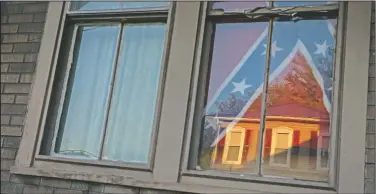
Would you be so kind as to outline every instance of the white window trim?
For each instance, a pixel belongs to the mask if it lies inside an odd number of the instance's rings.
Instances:
[[[275,151],[277,142],[277,138],[279,133],[287,133],[288,135],[288,147],[291,148],[292,148],[293,140],[293,129],[286,127],[278,127],[272,129],[272,133],[271,150],[271,154],[269,162],[271,166],[285,167],[289,168],[290,167],[291,159],[291,149],[288,149],[287,158],[286,164],[284,164],[276,163],[275,160],[274,155],[275,157]]]
[[[170,12],[173,19],[171,42],[168,60],[168,70],[166,74],[161,115],[157,139],[156,153],[153,170],[136,170],[109,168],[95,162],[85,163],[70,160],[50,159],[36,158],[37,145],[39,141],[40,126],[46,110],[45,101],[49,97],[51,73],[55,71],[58,53],[60,47],[62,34],[62,25],[65,21],[64,8],[64,2],[50,2],[45,24],[44,33],[38,58],[36,74],[21,143],[17,156],[15,165],[11,169],[10,173],[89,181],[139,187],[187,192],[208,193],[246,193],[253,192],[314,193],[364,193],[364,169],[365,161],[364,157],[367,104],[367,96],[369,45],[371,14],[371,2],[349,2],[345,13],[346,19],[340,22],[339,26],[346,26],[346,30],[337,32],[345,34],[344,41],[337,42],[337,47],[343,48],[344,54],[336,58],[342,62],[342,69],[336,73],[343,75],[343,82],[340,88],[334,88],[335,92],[342,95],[337,107],[341,107],[339,123],[335,128],[340,130],[340,134],[330,136],[339,139],[337,146],[337,159],[330,169],[337,177],[330,186],[319,184],[313,184],[306,188],[298,181],[249,178],[245,177],[238,179],[225,173],[216,173],[200,172],[187,170],[191,129],[195,99],[191,98],[196,92],[190,89],[197,87],[201,53],[193,51],[201,51],[202,45],[205,16],[198,14],[204,12],[207,3],[193,2],[175,2],[175,9]],[[284,184],[269,184],[272,182],[279,182]]]

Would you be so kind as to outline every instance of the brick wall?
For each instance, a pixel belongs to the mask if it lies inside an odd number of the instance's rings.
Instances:
[[[376,97],[375,76],[376,72],[375,65],[375,58],[376,54],[375,47],[375,2],[373,2],[372,20],[371,33],[370,42],[371,40],[370,55],[369,77],[368,90],[368,109],[367,120],[366,143],[366,154],[365,161],[366,159],[365,174],[365,193],[375,193],[375,173],[376,175],[375,166],[375,140],[376,136],[375,129],[375,107]]]
[[[20,176],[14,175],[9,173],[9,168],[13,165],[22,134],[24,120],[27,112],[27,104],[35,72],[35,67],[41,39],[48,2],[1,2],[1,91],[1,193],[99,193],[158,193],[161,191],[111,185],[40,177]],[[375,193],[375,40],[375,30],[373,26],[371,38],[372,43],[369,73],[368,112],[367,120],[366,149],[365,193]],[[375,11],[373,8],[373,25],[375,24]]]
[[[36,60],[40,44],[47,7],[47,3],[31,4],[32,3],[19,4],[16,2],[12,4],[1,2],[1,179],[2,183],[1,192],[5,191],[12,187],[17,190],[23,187],[22,185],[16,185],[9,182],[11,178],[9,171],[10,166],[13,165],[15,156],[21,140],[23,124],[27,110],[27,104],[35,69]]]

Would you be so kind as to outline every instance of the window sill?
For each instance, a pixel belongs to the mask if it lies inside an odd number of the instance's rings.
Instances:
[[[131,169],[143,171],[151,171],[151,166],[149,165],[135,164],[126,163],[118,161],[102,160],[103,161],[93,160],[89,160],[72,158],[57,156],[51,156],[39,155],[35,157],[36,162],[37,161],[46,161],[66,163],[97,166],[113,168],[126,169]]]
[[[87,170],[88,168],[84,167],[80,167],[80,170],[72,170],[78,166],[69,164],[70,169],[66,169],[58,168],[62,165],[58,163],[58,167],[31,167],[13,166],[10,171],[12,174],[32,176],[37,176],[55,178],[74,180],[94,182],[100,183],[134,187],[153,189],[160,190],[168,190],[180,192],[199,193],[263,193],[260,191],[250,190],[204,185],[200,184],[178,183],[164,183],[154,182],[150,179],[133,176],[123,171],[122,175],[120,175],[119,170],[114,174],[102,171],[96,171],[95,169]],[[143,172],[146,177],[152,178],[152,172]]]
[[[281,178],[269,176],[268,177],[246,176],[242,176],[242,177],[221,172],[217,171],[195,171],[189,170],[184,172],[181,179],[181,183],[192,184],[203,184],[213,186],[221,186],[226,185],[238,188],[239,189],[247,189],[251,188],[258,191],[265,193],[327,193],[337,193],[334,188],[323,182],[318,182],[298,180],[294,180],[285,178]]]
[[[166,182],[157,182],[153,181],[153,173],[151,172],[128,170],[123,169],[94,166],[90,166],[83,164],[77,164],[55,161],[35,161],[32,167],[13,166],[11,169],[12,174],[46,177],[75,180],[95,182],[101,183],[144,188],[162,190],[168,190],[181,192],[200,193],[285,193],[336,193],[335,191],[321,188],[321,189],[313,188],[313,185],[305,187],[300,186],[300,187],[272,184],[255,180],[253,182],[234,180],[227,180],[190,173],[186,173],[180,178],[180,182],[176,183]]]

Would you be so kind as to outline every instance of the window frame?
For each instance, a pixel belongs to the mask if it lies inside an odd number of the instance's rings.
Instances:
[[[249,16],[260,16],[262,17],[254,19],[250,22],[259,22],[261,21],[268,22],[269,26],[267,30],[270,31],[272,28],[272,23],[268,20],[268,16],[262,16],[263,14],[269,14],[273,16],[273,14],[277,13],[279,8],[286,9],[285,14],[291,14],[296,11],[304,13],[311,11],[331,10],[340,9],[338,17],[338,28],[343,30],[343,26],[339,22],[343,20],[344,14],[343,4],[328,4],[309,6],[306,5],[293,8],[289,6],[277,6],[278,9],[269,9],[272,4],[270,3],[266,7],[258,9]],[[211,21],[204,21],[205,24],[209,24],[205,30],[208,33],[203,33],[204,38],[202,47],[210,47],[209,44],[214,44],[208,39],[213,39],[214,34],[212,25],[216,23],[216,21],[223,19],[225,20],[229,19],[238,18],[232,22],[223,22],[226,23],[242,22],[244,19],[248,19],[243,14],[236,10],[229,10],[228,12],[224,12],[216,10],[207,10],[207,17],[211,16]],[[199,135],[201,115],[202,104],[204,103],[203,97],[205,96],[205,86],[201,85],[195,85],[198,89],[197,93],[191,95],[194,100],[190,109],[197,109],[188,116],[194,120],[188,121],[194,124],[188,123],[189,137],[193,134],[192,136]],[[205,54],[201,62],[200,71],[205,73],[194,75],[199,77],[200,82],[206,83],[208,81],[205,76],[208,74],[206,70],[210,69],[210,62],[211,58],[210,53],[206,53],[210,50],[207,48],[201,48],[201,53],[204,52]],[[337,100],[334,100],[331,111],[335,112],[330,116],[337,118],[338,111]],[[333,135],[331,136],[332,140],[336,139],[336,129],[337,121],[333,120],[335,122],[329,127],[333,128]],[[209,174],[199,172],[197,173],[191,170],[186,170],[190,175],[194,174],[198,176],[206,176]],[[194,152],[198,151],[198,145],[199,137],[194,140],[187,140],[195,143],[192,144],[197,147],[193,148]],[[261,117],[265,117],[266,109],[264,104],[265,100],[263,96],[262,102],[263,100]],[[262,159],[258,157],[256,163],[259,163],[259,172],[262,172]],[[221,173],[213,172],[215,173],[209,173],[214,177],[227,177]],[[338,79],[340,72],[340,68],[336,68],[333,77]],[[286,183],[286,180],[275,179],[271,178],[269,182],[279,182]],[[329,185],[334,185],[334,172],[329,172],[332,174]],[[192,152],[192,148],[186,145],[185,152],[188,152],[188,156]],[[333,92],[333,99],[339,99],[339,93]],[[188,169],[188,161],[183,161],[184,169]],[[339,87],[340,83],[335,82],[333,85],[334,90]],[[258,143],[258,151],[262,153],[262,144]],[[327,185],[319,183],[313,183],[313,185],[322,186],[326,187]],[[303,182],[295,181],[300,185],[307,185],[304,180]],[[263,134],[260,132],[259,142],[263,140]],[[270,57],[266,57],[266,63],[269,63]],[[264,79],[268,79],[268,74],[264,74]],[[251,176],[258,175],[258,173],[251,173]],[[342,41],[340,40],[336,44],[340,45]],[[267,85],[265,84],[263,89],[266,90]],[[330,151],[333,153],[337,150],[334,149]],[[343,52],[336,50],[337,54]],[[254,178],[258,180],[258,178],[250,177],[250,180]],[[334,157],[332,164],[334,164],[335,159]],[[231,176],[232,179],[237,177]],[[338,37],[342,37],[340,33]],[[194,158],[194,156],[192,160],[198,160]],[[259,127],[264,129],[264,126]],[[191,158],[184,160],[191,160]],[[267,51],[270,48],[266,48]],[[336,61],[340,61],[337,58]],[[198,97],[194,95],[200,95]],[[264,122],[260,124],[266,124]],[[342,8],[338,7],[342,6]],[[263,90],[262,94],[264,94]]]
[[[156,133],[156,129],[158,125],[160,115],[162,92],[158,92],[156,102],[154,118],[147,164],[136,164],[119,161],[101,160],[89,160],[63,157],[49,153],[49,155],[40,154],[42,147],[42,142],[45,137],[44,133],[47,119],[46,113],[49,111],[52,92],[58,64],[65,66],[64,76],[63,80],[64,84],[61,96],[64,96],[67,85],[71,63],[75,46],[76,36],[78,27],[84,25],[107,24],[116,24],[121,27],[128,23],[162,22],[166,24],[166,31],[164,44],[164,48],[158,86],[158,91],[163,91],[164,83],[164,79],[166,71],[166,65],[169,49],[172,21],[170,16],[174,11],[175,5],[171,3],[168,6],[168,11],[164,8],[150,9],[155,15],[142,16],[147,12],[148,8],[132,9],[125,9],[129,12],[124,14],[124,10],[96,11],[69,11],[71,4],[70,2],[58,4],[54,2],[49,4],[47,16],[55,19],[46,18],[45,33],[48,34],[47,41],[54,42],[53,48],[48,48],[53,50],[53,55],[48,57],[52,58],[48,67],[51,71],[48,75],[48,80],[45,80],[45,88],[37,88],[45,91],[45,95],[41,102],[43,109],[40,113],[38,121],[39,128],[32,154],[33,160],[28,159],[31,164],[38,162],[54,163],[58,161],[64,163],[81,164],[92,165],[102,167],[114,167],[122,169],[131,169],[145,171],[151,171],[153,164],[155,151]],[[54,131],[50,138],[52,143],[49,149],[53,151],[58,127],[54,127]],[[62,98],[59,103],[58,120],[61,115],[61,111],[64,98]],[[68,43],[62,44],[63,37],[69,38]],[[42,45],[39,58],[43,58],[43,47]],[[119,40],[118,39],[116,47],[119,47]],[[50,32],[47,30],[54,30],[54,32]],[[120,29],[119,36],[122,36]],[[85,17],[76,17],[78,16],[87,16]],[[36,123],[30,122],[32,125]],[[116,73],[113,70],[112,74]]]
[[[291,148],[293,144],[293,129],[292,129],[288,127],[277,127],[272,129],[272,133],[271,150],[271,156],[269,161],[269,165],[279,167],[285,167],[289,168],[290,167],[291,159],[291,149],[288,149],[287,153],[286,164],[283,164],[275,162],[275,152],[278,136],[280,134],[288,134],[288,147]]]
[[[359,181],[349,186],[349,184],[345,185],[344,180],[351,181],[354,177],[350,179],[344,175],[344,171],[349,171],[342,166],[352,166],[356,168],[354,164],[355,159],[345,155],[344,148],[354,150],[360,151],[359,158],[356,162],[358,167],[361,165],[364,167],[363,153],[365,140],[364,136],[365,132],[366,92],[365,86],[367,85],[366,79],[360,80],[356,80],[355,76],[345,69],[357,69],[352,65],[356,63],[349,63],[349,56],[344,54],[352,50],[347,42],[355,43],[355,35],[364,33],[365,38],[355,44],[362,47],[363,52],[367,52],[367,46],[369,46],[369,32],[361,32],[354,29],[356,21],[363,23],[362,28],[368,30],[370,21],[370,10],[365,11],[361,16],[356,14],[366,9],[365,4],[358,4],[354,2],[340,2],[340,8],[339,15],[337,36],[341,37],[336,43],[336,48],[340,48],[341,51],[336,51],[336,65],[340,64],[339,68],[336,68],[334,79],[342,78],[334,90],[335,99],[339,99],[333,102],[333,107],[334,113],[332,117],[334,121],[332,138],[339,139],[336,143],[337,147],[331,146],[331,153],[335,153],[336,156],[331,163],[332,166],[330,172],[333,176],[329,179],[329,184],[315,182],[297,181],[296,180],[268,178],[261,179],[254,177],[248,178],[238,178],[222,172],[196,171],[188,169],[190,150],[198,148],[191,148],[190,142],[185,142],[184,159],[182,165],[182,182],[193,183],[205,183],[217,186],[225,184],[231,184],[238,188],[252,188],[267,192],[296,192],[296,190],[282,186],[274,188],[270,188],[268,184],[267,189],[263,188],[262,184],[251,183],[252,180],[267,183],[279,183],[295,186],[317,188],[309,191],[300,190],[298,192],[328,192],[332,191],[353,192],[363,192],[364,184],[364,171],[358,169],[357,176]],[[194,122],[195,113],[192,111],[189,115],[190,120],[187,129],[186,137],[190,138],[193,133],[192,128],[197,126]],[[355,107],[355,103],[358,111],[362,113],[354,118],[349,110],[345,106]],[[362,76],[367,77],[367,60],[358,62],[363,64]],[[362,126],[361,132],[357,131],[361,135],[353,133],[352,129],[348,127],[351,121],[352,120],[351,126],[357,125],[357,129]],[[356,96],[360,101],[355,102],[347,97],[350,96],[355,97],[355,92],[362,92],[362,97]],[[349,144],[351,138],[354,138],[363,145],[352,144],[350,149]],[[197,108],[194,101],[201,101],[194,98],[191,109]],[[205,56],[201,65],[208,65]],[[247,186],[235,181],[242,180],[248,184]],[[344,143],[343,135],[347,136],[348,142]],[[357,85],[362,88],[350,88],[350,84],[352,86]],[[197,71],[195,75],[198,81],[200,76]],[[199,88],[196,80],[193,88]],[[369,59],[367,54],[363,59]],[[192,96],[196,96],[196,91],[194,91]],[[349,36],[350,32],[354,37]],[[201,109],[196,109],[197,113]],[[354,169],[350,172],[355,173]],[[199,71],[206,71],[201,69]],[[338,128],[342,129],[337,131]],[[355,55],[350,56],[355,57]],[[320,190],[315,189],[320,188]]]
[[[71,2],[63,4],[62,14],[65,21],[61,23],[60,30],[61,36],[69,39],[68,43],[62,44],[60,48],[56,48],[55,52],[58,59],[63,61],[57,61],[53,64],[53,68],[57,68],[58,65],[65,65],[66,67],[62,91],[60,95],[62,96],[58,108],[59,109],[53,134],[51,134],[52,141],[48,155],[40,154],[44,138],[46,138],[44,132],[46,127],[41,127],[35,154],[35,159],[43,161],[61,161],[102,166],[113,166],[126,169],[136,169],[150,172],[153,167],[156,139],[155,135],[158,125],[160,114],[162,96],[162,92],[164,85],[164,77],[166,69],[166,58],[168,50],[170,32],[171,20],[168,20],[170,14],[168,10],[172,9],[172,4],[169,3],[167,13],[165,8],[151,9],[151,14],[144,16],[144,14],[150,8],[126,9],[127,13],[122,12],[121,10],[99,11],[70,11]],[[154,110],[154,117],[151,135],[148,157],[148,162],[145,164],[132,163],[120,161],[114,161],[102,159],[94,160],[79,159],[60,156],[52,153],[55,148],[56,138],[59,128],[60,121],[64,104],[68,81],[71,74],[70,70],[76,46],[76,36],[79,27],[87,25],[111,24],[120,26],[119,35],[116,45],[116,52],[120,50],[123,27],[128,23],[154,23],[162,22],[166,24],[166,31],[164,45],[164,50],[161,65],[156,103]],[[48,98],[45,100],[46,114],[50,105],[51,97],[53,90],[54,81],[53,77],[49,82]],[[116,53],[115,56],[115,63],[111,78],[111,82],[115,80],[116,69],[119,53]],[[41,126],[46,126],[48,116],[44,115]],[[65,54],[59,57],[59,52]],[[113,91],[113,83],[110,90]],[[109,106],[105,111],[109,112]],[[56,76],[53,72],[51,75]],[[108,130],[104,129],[104,133]],[[103,147],[103,143],[99,146]]]
[[[241,127],[233,127],[228,133],[228,134],[225,138],[225,142],[222,160],[222,164],[231,164],[229,165],[236,164],[241,164],[242,160],[243,153],[244,147],[244,143],[245,139],[246,129]],[[241,140],[239,148],[238,159],[235,161],[233,161],[227,160],[229,149],[229,147],[231,147],[232,136],[233,132],[237,132],[241,134]],[[227,138],[229,138],[229,142],[227,139]]]
[[[188,159],[192,133],[193,119],[197,101],[195,97],[199,88],[199,72],[207,67],[201,59],[203,55],[202,50],[206,43],[203,42],[206,23],[206,16],[207,2],[172,2],[168,16],[168,36],[169,42],[166,46],[166,70],[164,78],[164,87],[161,91],[162,104],[160,109],[159,128],[156,134],[156,143],[154,160],[152,169],[145,169],[129,166],[125,167],[107,163],[101,164],[91,161],[83,161],[38,156],[41,143],[41,136],[52,87],[50,83],[54,78],[66,17],[66,2],[50,2],[47,14],[44,31],[37,63],[37,71],[29,104],[28,112],[34,114],[27,114],[22,138],[15,165],[11,169],[11,173],[29,175],[89,181],[138,187],[189,192],[205,193],[226,192],[236,193],[253,192],[270,192],[335,193],[347,192],[358,193],[364,192],[364,158],[367,103],[367,96],[369,45],[371,14],[371,2],[342,2],[340,14],[344,14],[345,18],[339,21],[340,30],[336,33],[343,34],[342,40],[336,43],[338,48],[342,48],[343,52],[336,56],[336,61],[341,61],[341,66],[335,74],[344,76],[341,85],[334,88],[334,92],[339,95],[339,100],[334,106],[341,109],[335,119],[339,121],[335,128],[339,128],[337,147],[336,168],[329,169],[337,176],[332,185],[300,181],[283,180],[272,178],[265,179],[253,178],[236,178],[226,173],[188,170]],[[357,114],[353,115],[354,110]]]
[[[183,159],[182,172],[183,175],[198,177],[209,177],[215,179],[229,179],[249,181],[259,181],[267,183],[275,183],[288,184],[296,186],[305,187],[303,186],[322,188],[330,190],[336,187],[336,177],[334,165],[337,159],[336,157],[332,157],[331,165],[332,165],[329,177],[328,183],[302,180],[294,180],[293,178],[264,175],[262,178],[257,172],[245,175],[241,173],[241,176],[212,170],[200,171],[191,170],[189,166],[191,158],[191,152],[199,151],[197,147],[192,147],[191,141],[197,144],[194,146],[199,146],[197,142],[199,138],[192,138],[192,136],[199,135],[201,122],[199,122],[202,116],[200,111],[204,102],[203,98],[206,92],[204,84],[196,84],[200,82],[198,81],[194,84],[194,88],[198,88],[192,96],[191,109],[195,109],[195,111],[191,111],[189,116],[190,120],[187,128],[188,132],[186,136],[188,143],[185,144],[184,150],[185,154]],[[336,58],[335,60],[336,66],[333,79],[339,79],[333,83],[333,99],[335,99],[331,108],[333,112],[331,120],[335,118],[330,126],[332,129],[331,141],[336,140],[337,138],[337,129],[340,107],[336,104],[340,102],[340,94],[338,88],[340,88],[343,80],[342,79],[341,71],[343,66],[341,58],[343,51],[342,49],[336,49]],[[338,6],[338,25],[337,29],[344,29],[343,21],[345,14],[345,3],[340,3],[337,5],[333,5],[299,6],[295,9],[304,12],[312,10],[320,10],[324,9],[333,10],[335,6]],[[211,14],[213,23],[204,19],[203,22],[209,26],[205,29],[207,33],[201,32],[202,34],[203,43],[202,47],[208,47],[213,43],[208,43],[214,34],[208,34],[213,32],[212,25],[209,25],[217,22],[217,16],[221,14],[216,11],[211,12],[207,9],[208,15]],[[207,73],[206,71],[210,69],[210,53],[206,53],[202,56],[200,67],[201,75],[198,71],[196,75],[199,81],[205,83],[207,82],[206,77]],[[224,12],[222,16],[225,19],[233,17],[242,19],[243,15],[236,12],[234,13],[230,11],[228,13]],[[256,14],[274,13],[279,11],[272,9],[270,12],[268,8],[260,8],[262,9],[257,9]],[[341,48],[342,40],[342,33],[340,30],[336,44],[336,48]],[[268,31],[270,31],[272,25],[267,17],[260,21],[265,21],[269,23]],[[283,13],[294,13],[294,10],[289,9]],[[209,48],[201,48],[201,54],[203,50],[207,52]],[[336,153],[337,150],[332,147],[331,153]],[[258,142],[258,149],[262,151],[262,147]],[[263,140],[261,133],[258,141]],[[259,19],[254,19],[253,22],[259,22]],[[261,117],[264,117],[265,111],[263,111]],[[265,105],[262,105],[262,109],[265,110]],[[268,63],[269,58],[267,58],[265,63]],[[267,85],[265,83],[264,89],[265,91]],[[260,164],[260,172],[262,168]],[[260,128],[264,128],[262,125]]]
[[[49,135],[54,137],[48,137],[42,133],[46,130],[45,127],[41,131],[41,135],[39,139],[39,142],[36,153],[40,153],[36,157],[37,159],[46,160],[60,160],[84,163],[95,164],[106,166],[116,166],[122,168],[131,168],[147,170],[151,170],[153,164],[153,160],[155,149],[155,135],[157,128],[161,102],[161,92],[158,92],[156,96],[156,105],[153,107],[154,115],[153,125],[151,131],[151,136],[148,157],[148,162],[144,164],[133,163],[121,161],[113,161],[105,159],[99,156],[97,160],[91,160],[72,158],[56,153],[54,151],[56,144],[56,140],[59,130],[59,125],[62,114],[64,108],[64,104],[69,78],[71,76],[70,69],[72,64],[72,60],[75,50],[77,38],[76,37],[78,28],[84,26],[115,25],[119,27],[119,31],[118,38],[116,42],[116,52],[114,56],[115,63],[111,72],[111,85],[109,94],[109,100],[106,102],[108,106],[104,111],[106,112],[106,117],[108,117],[109,107],[110,106],[113,93],[114,86],[113,82],[115,82],[118,64],[118,57],[120,56],[121,44],[123,33],[123,28],[129,24],[144,24],[149,23],[153,24],[166,23],[166,33],[169,29],[168,28],[167,22],[144,22],[146,21],[135,22],[131,20],[130,22],[101,22],[93,21],[89,23],[84,23],[76,22],[66,26],[67,36],[71,43],[68,44],[69,49],[61,49],[61,51],[69,53],[66,60],[68,62],[61,62],[57,65],[67,65],[64,75],[64,82],[60,96],[62,96],[58,107],[56,122],[53,134]],[[158,91],[163,90],[163,78],[166,68],[165,61],[167,49],[164,50],[160,67],[160,74],[158,82]],[[52,138],[52,142],[49,146],[49,153],[44,154],[40,154],[42,146],[41,145],[44,138],[48,138]],[[103,129],[103,133],[101,136],[101,144],[99,145],[100,149],[99,155],[103,155],[105,136],[104,134],[108,131],[107,127]],[[164,45],[169,44],[169,41],[166,34]],[[73,28],[70,32],[68,28]],[[107,122],[108,118],[104,121]],[[44,119],[48,119],[48,117]]]

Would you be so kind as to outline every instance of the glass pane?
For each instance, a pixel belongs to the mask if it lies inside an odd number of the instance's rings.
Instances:
[[[325,136],[323,137],[322,138],[322,144],[320,149],[320,147],[318,148],[320,151],[320,164],[321,168],[328,168],[329,152],[329,137]]]
[[[323,168],[328,168],[328,158],[329,160],[328,155],[329,154],[328,149],[322,149],[321,154],[320,167]]]
[[[267,2],[269,1],[214,1],[212,4],[212,9],[222,9],[226,10],[241,9],[249,9],[259,7],[267,7],[269,3]]]
[[[119,64],[115,81],[114,89],[109,116],[107,133],[105,143],[103,159],[140,163],[147,163],[148,159],[151,136],[153,128],[154,115],[156,104],[164,46],[166,29],[165,24],[135,24],[133,25],[126,25],[124,28],[122,45]]]
[[[274,6],[301,6],[318,5],[323,5],[328,4],[339,3],[335,1],[275,1],[274,4]]]
[[[238,146],[229,146],[227,158],[227,161],[237,161],[239,156],[240,147]]]
[[[277,21],[273,29],[272,42],[271,62],[270,67],[266,114],[263,170],[266,175],[283,176],[309,180],[326,181],[328,177],[328,171],[322,170],[317,170],[319,167],[317,162],[318,134],[329,134],[329,122],[332,99],[332,88],[335,42],[333,20],[326,20],[303,20],[298,22],[288,21]],[[276,137],[270,131],[278,127],[288,128],[293,131],[293,138],[286,138],[282,141],[286,141],[284,145],[288,145],[291,158],[287,166],[280,167],[273,166],[268,157],[272,157],[270,150],[270,143],[274,141]],[[322,144],[323,148],[327,148],[327,144]],[[283,140],[278,137],[278,141]]]
[[[71,3],[70,11],[84,11],[105,10],[117,9],[138,8],[143,8],[160,7],[164,7],[168,6],[168,2],[161,1],[153,2],[145,2],[141,1],[133,2],[112,2],[82,1],[75,1]]]
[[[101,136],[104,127],[105,115],[108,99],[111,76],[113,69],[117,43],[120,26],[87,26],[78,28],[76,46],[77,58],[71,69],[71,74],[69,80],[67,93],[65,99],[63,112],[60,123],[60,127],[55,148],[55,152],[61,155],[69,155],[69,157],[76,157],[92,159],[98,158]]]
[[[275,155],[273,156],[274,158],[274,163],[281,164],[287,164],[288,153],[287,151],[289,150],[279,148],[275,148]]]
[[[254,172],[257,152],[257,142],[259,130],[261,104],[253,103],[255,99],[262,91],[262,83],[264,78],[265,60],[265,47],[267,36],[268,22],[262,22],[258,23],[221,23],[215,24],[215,33],[211,59],[211,64],[208,81],[206,97],[206,106],[201,131],[201,142],[198,166],[202,169],[230,170],[235,168],[242,172]],[[224,148],[228,133],[233,127],[245,128],[245,139],[234,145],[243,144],[244,150],[242,153],[241,164],[226,164],[222,159],[224,156]],[[252,103],[253,107],[249,107]]]
[[[231,142],[230,145],[233,146],[240,146],[241,141],[242,143],[241,137],[241,133],[239,132],[232,132],[231,135],[231,139],[230,137]]]
[[[276,146],[278,148],[288,148],[288,138],[289,134],[285,133],[280,133],[277,135]]]

